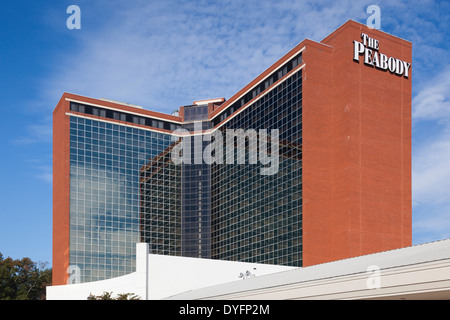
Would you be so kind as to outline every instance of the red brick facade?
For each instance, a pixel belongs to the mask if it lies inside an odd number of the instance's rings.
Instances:
[[[411,43],[352,21],[349,21],[326,38],[320,43],[307,43],[303,56],[305,66],[303,76],[303,262],[305,266],[408,246],[412,243],[411,224],[411,68],[408,78],[364,64],[362,59],[358,62],[353,60],[353,40],[360,41],[362,32],[379,41],[379,52],[411,63]]]

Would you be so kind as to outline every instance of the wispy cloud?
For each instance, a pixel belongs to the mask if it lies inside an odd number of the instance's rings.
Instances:
[[[417,235],[416,241],[421,242],[441,239],[450,237],[450,125],[450,66],[446,66],[442,72],[424,82],[424,86],[413,99],[413,125],[414,129],[413,150],[413,176],[413,234]]]
[[[276,2],[246,1],[234,1],[208,2],[202,1],[176,2],[171,0],[156,2],[138,1],[118,12],[113,12],[103,22],[102,27],[91,31],[89,21],[83,24],[78,37],[80,49],[66,56],[60,67],[48,81],[44,89],[55,99],[66,91],[97,97],[105,97],[142,105],[151,109],[168,111],[202,98],[219,97],[228,98],[303,39],[308,38],[319,41],[330,32],[350,18],[357,19],[365,16],[364,5],[355,6],[354,2],[348,1],[329,3],[282,1]],[[117,1],[109,1],[108,6],[114,7]]]
[[[413,219],[413,240],[414,244],[423,243],[450,238],[450,207],[449,203],[440,204],[435,206],[420,205],[415,208]]]
[[[423,89],[419,91],[413,100],[413,119],[415,123],[426,120],[446,121],[450,121],[450,66],[447,66],[443,71],[432,79],[428,81]]]
[[[52,140],[52,118],[47,116],[42,119],[38,120],[34,123],[26,126],[24,130],[20,131],[19,135],[11,141],[16,144],[22,144],[27,145],[25,144],[42,143],[50,143]]]
[[[172,1],[134,1],[130,3],[100,0],[93,3],[80,1],[83,19],[82,29],[75,35],[77,46],[59,55],[53,71],[42,84],[43,105],[54,106],[64,91],[95,97],[103,97],[141,105],[152,110],[167,112],[198,99],[218,97],[230,97],[294,46],[306,38],[319,41],[350,18],[363,23],[368,16],[365,10],[373,1],[354,2],[349,0],[334,2],[321,0],[317,1],[235,1],[231,0],[216,2],[198,0],[185,2]],[[413,183],[413,199],[416,212],[416,229],[424,221],[423,212],[433,214],[435,218],[428,217],[427,231],[435,227],[447,216],[439,211],[450,208],[448,194],[450,187],[450,112],[449,98],[450,70],[448,66],[449,16],[445,14],[450,9],[446,3],[430,0],[413,2],[404,0],[391,1],[383,0],[378,2],[382,12],[381,19],[382,30],[413,42],[413,120],[414,124]],[[29,141],[24,138],[23,143],[48,138],[51,127],[41,124],[30,128]]]
[[[42,166],[38,166],[34,169],[36,169],[35,175],[37,178],[42,180],[47,183],[51,184],[53,180],[53,175],[52,166],[50,165],[40,165]]]
[[[446,134],[427,146],[419,146],[415,152],[413,163],[413,199],[415,204],[426,202],[430,202],[436,204],[443,202],[450,202],[450,135]]]
[[[28,158],[23,161],[24,165],[24,169],[23,170],[27,177],[31,178],[35,178],[47,184],[51,184],[53,180],[52,165],[52,158],[51,154],[47,155],[43,155],[39,154],[40,155],[30,155],[30,158]]]
[[[412,102],[413,108],[412,112],[415,140],[419,141],[414,147],[413,160],[413,193],[415,203],[428,200],[437,201],[442,199],[450,201],[450,91],[450,66],[443,69],[443,71],[427,81],[421,90],[417,93]],[[429,131],[433,131],[433,135],[428,137]],[[425,136],[429,138],[421,138]]]
[[[294,1],[290,0],[270,1],[229,1],[211,2],[201,0],[182,2],[172,0],[160,1],[135,1],[126,5],[117,0],[109,1],[96,1],[94,5],[81,1],[82,17],[82,29],[74,36],[78,46],[58,57],[58,63],[53,72],[46,80],[42,89],[48,101],[55,101],[66,91],[94,97],[104,97],[142,105],[149,108],[169,112],[173,109],[199,99],[222,96],[228,98],[306,37],[318,42],[350,18],[365,23],[369,15],[366,10],[373,1],[366,0],[356,3],[349,0],[336,2],[324,1]],[[414,70],[419,77],[434,63],[433,56],[445,57],[446,51],[440,47],[446,35],[439,28],[446,25],[445,19],[438,23],[430,19],[439,12],[439,7],[431,0],[413,3],[402,0],[392,1],[380,1],[382,30],[390,28],[391,33],[414,42],[414,60],[420,62]]]

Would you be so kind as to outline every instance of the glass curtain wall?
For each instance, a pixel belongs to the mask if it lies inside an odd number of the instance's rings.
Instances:
[[[235,117],[225,123],[220,129],[225,137],[226,130],[247,129],[266,129],[268,134],[273,129],[279,129],[279,169],[274,175],[261,175],[261,163],[250,164],[248,160],[243,164],[213,164],[211,169],[212,189],[211,212],[212,238],[212,258],[217,259],[296,266],[302,266],[302,113],[302,74],[300,70],[251,105]],[[250,148],[247,141],[246,150]]]
[[[158,156],[165,152],[171,145],[171,135],[73,116],[70,116],[70,265],[79,270],[81,282],[100,280],[135,272],[135,244],[148,234],[148,226],[146,214],[155,206],[173,226],[159,234],[161,243],[167,245],[167,251],[177,255],[175,243],[179,237],[179,205],[176,201],[178,188],[172,188],[166,181],[180,181],[180,172],[167,167],[165,172],[161,171],[152,176],[152,182],[147,182],[147,187],[142,189],[143,168],[150,162],[164,167],[167,163],[167,158]],[[140,215],[144,214],[145,220],[141,227]],[[149,195],[148,190],[159,190]],[[158,245],[154,250],[163,250]]]

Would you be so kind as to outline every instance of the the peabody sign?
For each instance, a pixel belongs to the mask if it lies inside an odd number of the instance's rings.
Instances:
[[[379,53],[379,41],[373,38],[370,38],[367,34],[361,33],[362,42],[354,41],[354,54],[353,59],[359,63],[360,55],[364,55],[364,63],[367,65],[374,66],[379,69],[386,70],[401,76],[402,75],[407,78],[409,77],[409,70],[412,64],[393,57],[389,57],[382,53]]]

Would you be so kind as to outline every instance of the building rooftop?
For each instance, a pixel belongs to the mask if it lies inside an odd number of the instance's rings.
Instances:
[[[246,296],[255,297],[255,294],[269,291],[292,290],[300,286],[315,285],[320,281],[329,283],[339,281],[352,281],[356,277],[363,278],[364,282],[368,280],[368,267],[376,266],[382,275],[390,273],[395,270],[402,269],[402,274],[406,276],[411,268],[434,262],[443,262],[450,267],[450,239],[438,241],[382,252],[346,259],[267,275],[245,280],[237,281],[190,291],[170,297],[169,299],[201,299],[238,297]],[[450,287],[447,283],[447,298],[450,299]],[[447,279],[450,283],[450,274],[447,273]],[[411,277],[417,279],[411,272]],[[397,271],[397,277],[401,275]],[[428,282],[425,278],[422,282]]]

